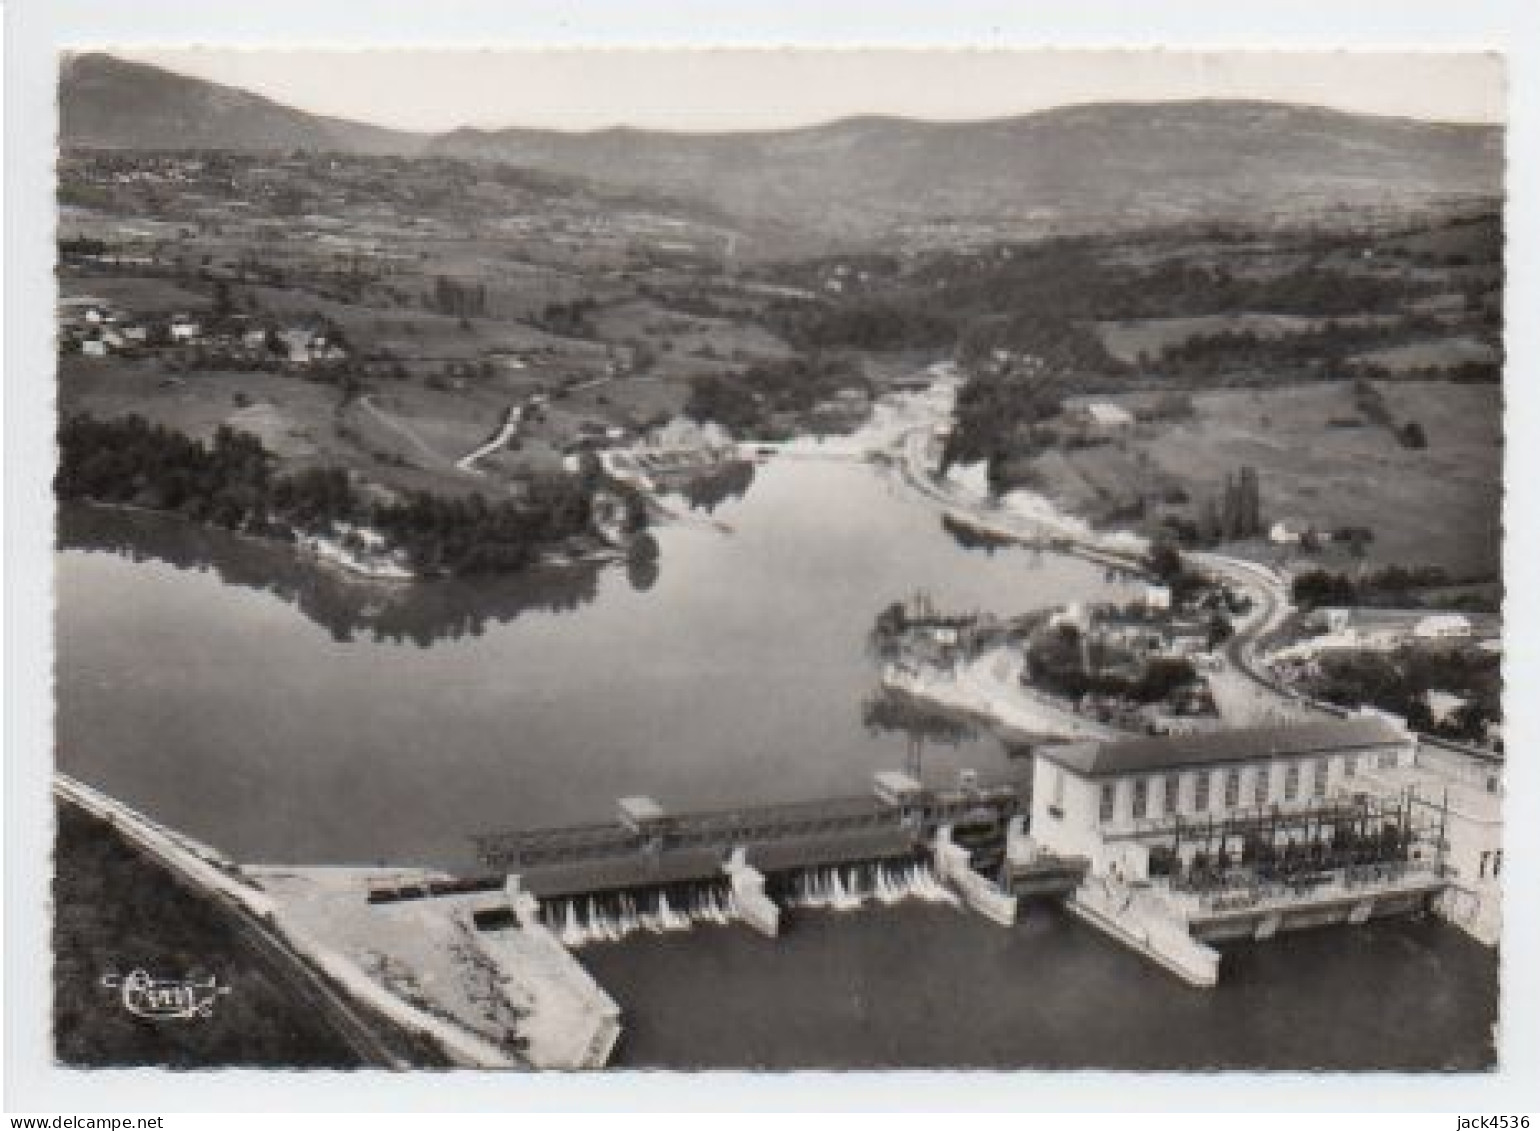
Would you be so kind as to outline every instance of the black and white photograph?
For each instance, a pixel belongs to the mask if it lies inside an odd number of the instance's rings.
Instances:
[[[589,47],[258,45],[87,43],[56,52],[52,371],[15,376],[51,384],[52,732],[48,881],[49,1056],[85,1083],[114,1069],[536,1073],[903,1071],[1489,1075],[1502,1068],[1506,714],[1504,529],[1505,411],[1509,61],[1499,49]]]

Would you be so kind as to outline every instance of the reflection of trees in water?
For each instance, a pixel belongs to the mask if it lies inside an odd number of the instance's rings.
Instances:
[[[687,478],[680,484],[679,492],[693,509],[712,512],[724,502],[745,496],[755,479],[755,464],[746,460],[736,460],[723,464],[714,470]]]
[[[872,733],[901,734],[906,738],[910,771],[918,776],[922,753],[927,742],[957,747],[977,737],[978,731],[974,725],[961,717],[931,708],[912,697],[890,689],[882,689],[864,700],[861,707],[863,725]]]
[[[647,559],[633,557],[627,561],[626,568],[627,580],[636,592],[645,592],[651,589],[658,579],[660,572],[660,568],[655,558]]]
[[[968,550],[981,549],[991,557],[997,549],[1015,546],[1025,546],[1034,551],[1034,565],[1041,561],[1041,552],[1039,548],[1010,537],[999,535],[956,519],[944,513],[941,518],[942,527],[958,545]]]
[[[107,551],[136,562],[159,560],[184,570],[212,571],[226,584],[279,595],[340,641],[351,641],[361,631],[374,641],[412,642],[424,648],[438,641],[480,636],[489,624],[509,622],[528,610],[565,613],[596,599],[601,565],[593,563],[530,570],[519,574],[472,580],[445,579],[406,585],[393,585],[350,579],[301,558],[290,547],[257,539],[242,538],[170,516],[66,504],[58,514],[59,549]],[[652,580],[656,581],[657,565],[651,562]]]

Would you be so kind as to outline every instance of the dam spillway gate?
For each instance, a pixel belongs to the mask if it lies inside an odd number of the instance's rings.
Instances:
[[[534,902],[541,922],[571,943],[613,938],[637,929],[665,930],[747,916],[746,899],[781,908],[850,907],[869,901],[887,903],[907,898],[956,903],[959,896],[941,880],[965,867],[992,885],[1009,881],[1007,842],[1024,821],[1030,799],[1025,781],[982,783],[966,771],[954,787],[930,787],[901,772],[877,773],[871,795],[672,813],[647,796],[621,799],[616,821],[483,835],[473,838],[479,862]],[[937,839],[945,840],[946,866],[938,857]],[[752,875],[751,890],[739,881]]]

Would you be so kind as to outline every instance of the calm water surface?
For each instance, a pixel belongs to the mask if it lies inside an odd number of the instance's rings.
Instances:
[[[619,796],[645,792],[674,807],[813,798],[869,791],[872,771],[904,763],[904,737],[867,730],[861,705],[877,691],[877,668],[865,649],[868,631],[882,606],[924,588],[940,607],[1023,611],[1119,590],[1098,565],[1024,549],[966,550],[943,530],[934,512],[865,465],[781,460],[761,469],[747,495],[658,530],[662,553],[654,576],[614,566],[555,577],[423,586],[421,592],[376,597],[294,565],[286,551],[140,515],[72,513],[59,562],[59,762],[64,769],[247,861],[466,865],[471,832],[609,818]],[[1004,748],[988,737],[933,753],[927,771],[953,779],[960,766],[1005,773]]]
[[[688,936],[645,937],[582,949],[579,955],[625,1010],[625,1029],[613,1063],[620,1067],[882,1068],[901,1067],[1184,1069],[1197,1068],[1475,1070],[1492,1064],[1491,1021],[1496,1013],[1496,958],[1491,951],[1439,920],[1402,921],[1293,933],[1262,944],[1225,947],[1220,985],[1215,990],[1194,990],[1049,904],[1026,904],[1019,925],[1006,930],[965,912],[923,903],[848,912],[804,912],[791,918],[785,935],[768,941],[739,926],[697,929]]]

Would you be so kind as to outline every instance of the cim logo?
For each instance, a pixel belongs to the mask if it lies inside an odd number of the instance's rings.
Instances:
[[[136,969],[124,978],[110,972],[100,980],[105,988],[118,990],[123,1007],[134,1015],[153,1020],[187,1020],[212,1016],[214,1005],[219,996],[230,993],[230,986],[220,986],[213,975],[201,981],[190,979],[156,979],[142,969]]]

